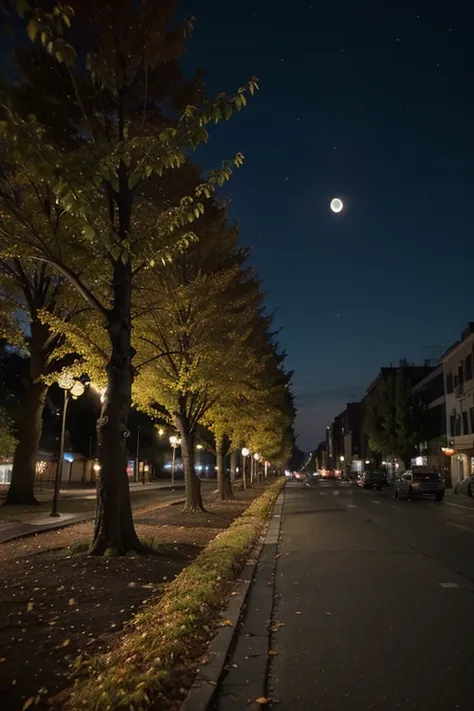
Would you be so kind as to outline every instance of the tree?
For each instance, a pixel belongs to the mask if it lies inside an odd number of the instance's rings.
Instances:
[[[272,319],[263,309],[263,295],[256,281],[252,285],[254,293],[254,309],[251,328],[245,341],[249,362],[254,364],[252,368],[247,367],[244,374],[239,377],[239,388],[230,393],[212,409],[210,418],[219,428],[220,432],[225,432],[230,442],[228,451],[235,452],[245,445],[253,454],[258,453],[262,459],[277,465],[283,464],[290,458],[294,441],[293,424],[296,413],[290,388],[291,374],[283,369],[285,354],[280,352],[274,340],[276,334],[272,330]],[[252,470],[255,465],[252,458]]]
[[[3,407],[0,407],[0,458],[8,458],[12,456],[16,447],[17,441],[13,434],[14,424],[11,418]]]
[[[402,365],[384,374],[366,401],[364,424],[364,429],[369,438],[369,446],[379,454],[392,454],[401,458],[405,466],[409,466],[420,442],[424,438],[423,433],[425,425],[426,413],[424,406],[416,395],[412,393],[409,366]]]
[[[19,101],[19,92],[10,88],[1,137],[9,149],[12,163],[24,167],[0,189],[1,204],[23,229],[19,233],[0,234],[0,248],[16,251],[22,258],[44,261],[67,278],[102,320],[108,343],[107,391],[99,424],[101,473],[98,489],[96,524],[91,552],[125,554],[128,550],[145,551],[134,531],[128,485],[126,439],[134,372],[132,338],[132,303],[135,286],[155,263],[170,261],[194,239],[188,226],[204,212],[204,202],[232,174],[232,167],[243,162],[240,154],[217,171],[209,173],[191,195],[183,193],[176,202],[147,199],[150,183],[158,191],[167,171],[181,169],[189,152],[208,139],[207,124],[229,117],[246,105],[246,95],[257,89],[255,79],[240,88],[235,96],[219,95],[214,102],[205,100],[200,76],[188,83],[183,80],[179,64],[192,28],[191,22],[173,23],[174,1],[111,2],[83,0],[71,3],[76,11],[71,30],[77,39],[75,48],[63,38],[64,25],[71,26],[71,12],[55,12],[28,19],[28,34],[33,41],[43,43],[46,51],[37,53],[47,79],[53,70],[60,82],[69,81],[69,94],[57,97],[56,113],[69,117],[79,112],[80,120],[70,122],[65,137],[57,139],[52,120],[41,108]],[[38,234],[34,217],[15,202],[18,179],[52,191],[56,206],[66,215],[60,230],[46,241]],[[53,53],[58,63],[53,67],[45,52]]]
[[[2,335],[10,345],[20,349],[26,356],[25,366],[21,375],[22,386],[16,406],[12,412],[18,440],[14,455],[11,482],[5,503],[23,505],[38,504],[34,494],[37,452],[42,428],[42,413],[50,380],[67,365],[71,365],[76,358],[72,353],[68,353],[64,337],[53,332],[42,320],[43,313],[47,313],[65,323],[69,322],[79,311],[70,301],[71,290],[63,277],[57,277],[45,263],[23,263],[17,258],[0,260],[0,326]],[[3,223],[3,230],[11,230],[7,216]]]
[[[247,370],[252,367],[245,340],[253,315],[253,287],[249,287],[248,273],[240,267],[247,254],[236,247],[238,234],[234,227],[226,225],[224,209],[215,203],[195,226],[199,240],[167,266],[157,266],[148,272],[148,282],[141,292],[144,316],[140,319],[137,340],[144,363],[137,378],[134,399],[139,407],[159,414],[163,406],[180,434],[186,486],[186,511],[199,511],[203,509],[199,480],[194,469],[194,455],[197,429],[200,424],[208,424],[210,410],[230,392],[238,390]],[[221,480],[223,475],[223,440],[225,433],[217,427],[214,431]]]

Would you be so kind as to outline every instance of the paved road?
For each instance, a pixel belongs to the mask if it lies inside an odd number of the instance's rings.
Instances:
[[[307,711],[317,709],[332,711],[431,711],[471,710],[474,705],[474,507],[471,501],[452,497],[445,503],[392,501],[389,492],[361,491],[347,484],[318,484],[310,489],[291,483],[285,493],[280,553],[276,569],[274,620],[284,623],[268,644],[279,653],[272,658],[267,692],[283,711]]]

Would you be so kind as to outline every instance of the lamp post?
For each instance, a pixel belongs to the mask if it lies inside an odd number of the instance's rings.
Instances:
[[[93,465],[93,469],[96,482],[101,469],[101,468],[100,464],[97,462],[96,461]]]
[[[201,452],[203,448],[203,446],[202,444],[198,444],[196,445],[197,453],[197,468],[199,472],[201,465]]]
[[[67,410],[70,398],[71,397],[75,399],[79,397],[84,393],[85,387],[81,381],[75,379],[68,375],[65,375],[58,379],[58,386],[64,391],[64,395],[61,430],[59,452],[56,471],[54,492],[50,517],[59,517],[58,508],[58,504],[60,485],[62,478],[64,455],[64,446]]]
[[[170,436],[169,441],[173,449],[172,460],[171,478],[172,488],[175,484],[175,462],[176,448],[180,445],[181,441],[176,435]]]
[[[242,473],[243,489],[247,489],[246,472],[246,459],[250,452],[248,448],[244,447],[245,448],[242,448],[241,452],[243,459]]]
[[[345,469],[344,464],[345,459],[344,455],[340,455],[339,459],[340,459],[341,474],[341,478],[344,478],[345,473]]]
[[[254,471],[254,477],[255,481],[257,479],[258,471],[258,462],[260,458],[260,454],[259,453],[255,453],[253,458],[254,460],[254,465],[253,463]]]

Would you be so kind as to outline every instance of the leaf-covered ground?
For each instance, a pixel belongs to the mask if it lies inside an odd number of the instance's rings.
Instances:
[[[1,708],[7,711],[20,711],[28,701],[34,709],[47,708],[46,700],[65,687],[79,657],[83,666],[91,654],[112,647],[118,640],[124,625],[147,598],[160,596],[170,581],[199,554],[203,547],[244,510],[261,489],[256,487],[253,491],[239,492],[237,501],[221,503],[207,501],[208,513],[196,515],[183,514],[180,506],[171,506],[165,509],[142,509],[136,512],[135,519],[140,537],[154,544],[156,555],[143,557],[107,558],[87,557],[81,553],[89,540],[92,526],[90,522],[0,545],[0,574],[2,581],[0,596],[0,686]]]

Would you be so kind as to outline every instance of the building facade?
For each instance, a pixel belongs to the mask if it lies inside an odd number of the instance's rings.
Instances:
[[[425,441],[420,443],[419,448],[422,455],[422,463],[444,474],[447,484],[450,484],[450,460],[443,452],[448,442],[446,416],[446,402],[443,365],[439,363],[432,372],[412,386],[412,391],[421,401],[426,409]]]
[[[471,322],[462,334],[461,339],[448,350],[442,358],[446,403],[446,428],[449,445],[455,450],[451,458],[451,478],[453,486],[474,472],[474,322]]]

